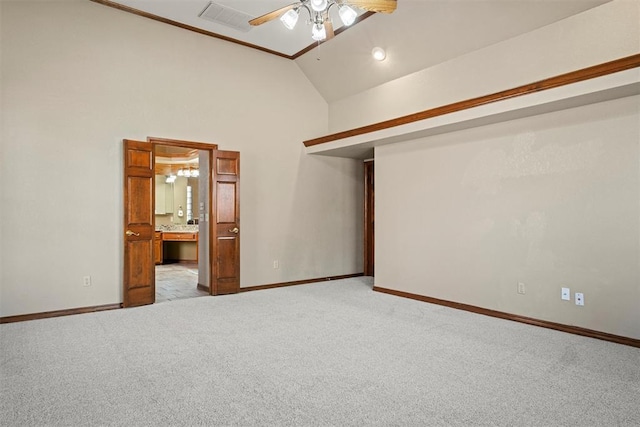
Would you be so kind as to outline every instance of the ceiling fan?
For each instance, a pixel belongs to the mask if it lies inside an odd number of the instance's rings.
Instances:
[[[306,9],[309,15],[309,23],[313,24],[312,29],[312,38],[319,42],[326,39],[330,39],[334,37],[334,32],[332,23],[329,14],[329,10],[334,6],[337,6],[340,18],[345,25],[351,25],[357,17],[357,13],[351,6],[371,12],[392,13],[397,7],[397,0],[301,0],[260,16],[249,21],[250,25],[257,26],[278,18],[279,18],[285,27],[293,30],[298,20],[300,9]]]

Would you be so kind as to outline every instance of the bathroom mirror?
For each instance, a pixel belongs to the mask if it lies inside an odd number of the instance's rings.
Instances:
[[[173,213],[174,209],[174,184],[166,181],[166,176],[162,175],[155,175],[155,215],[164,215]]]

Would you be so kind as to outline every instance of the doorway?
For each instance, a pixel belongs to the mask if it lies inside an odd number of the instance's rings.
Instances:
[[[364,276],[374,276],[374,265],[375,245],[374,226],[375,218],[374,211],[375,203],[374,180],[375,176],[374,161],[373,159],[364,161],[364,246]]]
[[[239,212],[240,156],[238,152],[218,150],[216,145],[211,144],[149,137],[146,141],[124,140],[124,207],[123,307],[129,307],[155,303],[156,297],[156,263],[163,264],[168,258],[165,253],[165,243],[190,243],[191,254],[195,248],[195,257],[185,258],[182,253],[188,249],[185,245],[180,245],[172,251],[178,254],[172,260],[196,261],[198,268],[197,288],[211,295],[238,293],[240,285],[240,223]],[[178,151],[177,156],[190,157],[185,153],[196,150],[198,159],[198,196],[195,200],[195,189],[191,188],[191,203],[176,200],[166,185],[173,172],[166,175],[156,173],[155,146],[169,146],[164,152]],[[170,229],[156,228],[156,211],[162,212],[170,217],[163,224]],[[172,160],[168,153],[169,163],[185,162],[183,158]],[[193,176],[193,164],[189,173]],[[175,224],[177,216],[181,224]]]
[[[209,246],[209,235],[205,215],[209,211],[205,208],[209,203],[209,193],[208,178],[210,174],[208,158],[209,151],[177,145],[167,145],[159,143],[154,145],[155,179],[155,201],[154,205],[155,221],[154,247],[155,269],[155,302],[165,302],[209,295],[210,263],[206,262],[207,247]]]

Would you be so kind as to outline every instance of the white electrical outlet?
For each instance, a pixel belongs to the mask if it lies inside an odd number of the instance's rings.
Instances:
[[[87,287],[90,286],[91,286],[91,276],[84,276],[83,279],[83,286]]]
[[[517,288],[517,293],[520,294],[525,294],[526,292],[525,284],[521,282],[519,282]]]
[[[571,300],[570,293],[570,288],[563,287],[561,293],[561,299],[564,300],[569,301]]]
[[[279,262],[278,260],[274,260],[273,263],[273,267],[274,269],[278,269],[279,267]]]
[[[579,306],[584,306],[584,297],[583,293],[575,293],[575,304]]]

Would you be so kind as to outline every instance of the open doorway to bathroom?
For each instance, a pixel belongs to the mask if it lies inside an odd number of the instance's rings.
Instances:
[[[197,289],[205,290],[210,295],[238,294],[240,286],[240,152],[218,149],[217,145],[203,143],[148,137],[146,142],[124,139],[123,184],[123,212],[124,216],[123,251],[123,308],[151,304],[156,301],[155,264],[164,264],[165,259],[164,242],[183,242],[187,240],[195,245],[198,272]],[[155,230],[156,179],[159,174],[158,185],[162,184],[162,173],[156,174],[155,147],[161,145],[198,150],[198,200],[191,203],[193,219],[198,218],[198,224],[183,224],[184,230],[176,229],[175,218],[184,218],[187,204],[181,206],[174,196],[168,196],[167,176],[164,176],[165,216],[167,207],[167,197],[172,197],[173,222],[159,221],[159,228]],[[171,169],[178,160],[167,154],[167,169]],[[169,230],[161,228],[162,223],[168,226]],[[183,257],[179,254],[177,259],[179,264]],[[188,228],[197,226],[197,232]],[[163,209],[159,206],[159,215]]]
[[[209,151],[177,145],[155,144],[155,232],[154,243],[155,265],[155,302],[163,302],[209,295],[209,262],[200,262],[206,260],[209,248],[207,222],[205,218],[209,204],[207,197],[209,190],[208,182],[209,172]]]

